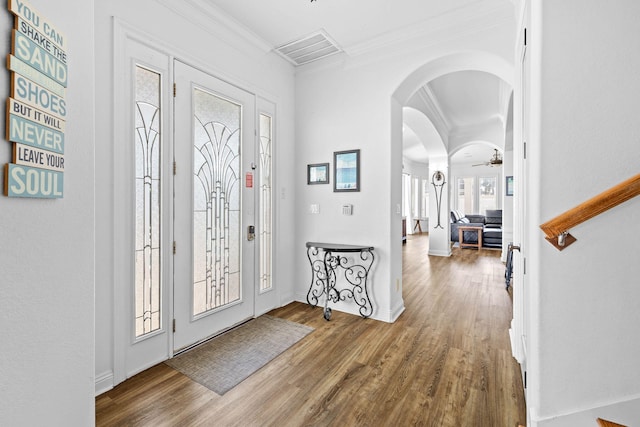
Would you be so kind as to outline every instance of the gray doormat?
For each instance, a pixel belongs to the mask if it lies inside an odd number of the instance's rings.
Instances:
[[[234,387],[311,332],[313,328],[283,319],[267,315],[263,315],[237,327],[172,359],[165,361],[165,363],[197,382],[218,394],[222,395]]]

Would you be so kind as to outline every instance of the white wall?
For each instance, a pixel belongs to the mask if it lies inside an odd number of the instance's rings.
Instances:
[[[636,22],[640,13],[640,3],[630,0],[609,3],[596,0],[569,0],[561,2],[548,0],[532,3],[531,39],[533,92],[539,91],[539,105],[533,104],[536,132],[528,145],[530,166],[539,178],[532,183],[529,215],[531,243],[528,260],[531,267],[531,328],[528,332],[534,345],[529,349],[531,398],[528,402],[533,426],[569,426],[594,424],[596,415],[627,425],[636,425],[640,417],[640,343],[638,339],[640,288],[639,240],[634,237],[640,226],[640,198],[633,199],[571,230],[578,241],[561,252],[546,242],[537,226],[637,173],[640,162],[640,102],[637,95],[640,91],[640,30]]]
[[[305,251],[305,242],[313,241],[358,244],[374,246],[376,259],[372,276],[374,307],[374,318],[388,320],[391,316],[389,305],[389,250],[389,227],[391,212],[389,205],[391,182],[389,163],[391,148],[388,142],[390,133],[389,98],[375,81],[375,77],[360,70],[338,67],[324,70],[318,73],[299,73],[297,79],[296,102],[297,107],[296,124],[296,139],[298,143],[296,154],[296,240],[294,262],[297,272],[297,296],[300,301],[305,301],[310,281],[310,267]],[[306,164],[330,162],[333,175],[333,151],[360,149],[360,170],[361,191],[351,193],[333,193],[333,176],[330,185],[306,185]],[[353,204],[353,216],[342,215],[342,204]],[[319,204],[319,214],[309,214],[310,204]],[[399,242],[401,226],[398,221],[397,236]]]
[[[415,162],[410,160],[406,158],[403,158],[403,173],[408,173],[415,176],[422,177],[428,177],[429,171],[429,165],[424,163]]]
[[[297,143],[295,176],[297,213],[295,250],[296,282],[296,297],[305,302],[310,280],[309,265],[304,251],[306,241],[321,241],[375,245],[376,261],[372,279],[373,296],[376,307],[373,318],[392,322],[402,310],[400,240],[401,218],[396,206],[401,203],[402,146],[401,114],[395,110],[402,107],[391,97],[410,74],[429,62],[454,53],[467,53],[490,52],[510,63],[512,57],[513,21],[502,22],[483,32],[466,32],[461,29],[467,23],[458,23],[461,28],[448,28],[446,40],[437,45],[432,37],[411,40],[399,48],[395,46],[353,58],[342,55],[321,64],[305,66],[298,70],[296,92],[296,139]],[[361,180],[362,190],[358,193],[334,193],[331,186],[306,186],[306,164],[331,161],[333,151],[361,148],[362,162]],[[354,204],[354,215],[347,217],[340,214],[340,206],[344,203]],[[310,204],[320,204],[320,214],[309,214]],[[339,309],[355,313],[354,305],[344,304]],[[391,141],[398,141],[398,145],[392,145]]]
[[[93,1],[61,0],[54,3],[43,0],[30,0],[29,4],[63,33],[67,44],[69,85],[65,92],[68,109],[65,142],[64,198],[59,200],[24,200],[0,196],[0,379],[0,426],[90,426],[94,424],[94,174],[94,58]],[[1,17],[3,56],[8,55],[13,21],[4,1]],[[9,96],[9,74],[3,67],[0,71],[1,87],[0,99]],[[11,158],[11,143],[0,141],[0,164],[5,165]]]
[[[115,247],[113,221],[114,197],[112,186],[115,166],[120,159],[113,159],[114,129],[113,105],[114,92],[123,88],[113,86],[113,18],[137,29],[151,45],[160,45],[163,50],[220,78],[258,95],[276,104],[274,177],[275,229],[275,252],[284,254],[293,252],[294,195],[293,176],[294,152],[293,140],[294,110],[294,76],[292,66],[257,42],[251,42],[221,25],[212,25],[213,16],[208,16],[188,5],[202,3],[196,0],[179,4],[164,0],[115,0],[106,2],[96,2],[95,14],[97,79],[97,116],[101,118],[97,123],[97,145],[96,154],[101,160],[97,166],[97,234],[96,329],[96,359],[97,392],[103,391],[113,385],[114,355],[114,304],[113,300],[114,278],[114,251],[123,251],[128,249]],[[292,301],[294,277],[288,257],[275,257],[274,275],[281,304]]]

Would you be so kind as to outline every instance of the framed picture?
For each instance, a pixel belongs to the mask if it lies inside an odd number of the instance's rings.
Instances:
[[[346,151],[334,152],[334,192],[356,192],[360,191],[360,150],[350,150]]]
[[[329,184],[329,163],[322,163],[320,164],[309,164],[307,167],[307,185],[320,184]]]
[[[505,195],[508,196],[513,196],[514,194],[514,183],[513,176],[506,176],[505,191]]]

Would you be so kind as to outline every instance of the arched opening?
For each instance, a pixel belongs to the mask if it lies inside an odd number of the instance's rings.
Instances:
[[[512,115],[512,91],[513,67],[502,57],[485,52],[470,51],[455,53],[432,60],[409,74],[392,95],[391,127],[392,163],[391,167],[392,185],[396,188],[402,188],[403,166],[407,162],[403,146],[407,139],[407,128],[411,131],[412,144],[422,143],[428,179],[437,171],[444,172],[446,179],[445,187],[440,195],[432,193],[429,202],[436,202],[433,196],[441,196],[439,212],[430,207],[429,225],[430,255],[449,256],[451,252],[449,214],[452,205],[453,191],[452,187],[457,179],[452,173],[452,164],[465,163],[456,157],[478,147],[484,147],[482,161],[486,163],[497,148],[500,157],[508,158],[512,163],[512,155],[506,154],[512,151]],[[497,198],[503,195],[505,172],[493,175],[490,183],[483,182],[485,192],[495,194]],[[401,246],[391,247],[392,253],[391,260],[399,264],[391,266],[393,271],[401,271],[402,265]],[[430,128],[436,132],[431,131],[425,140],[424,133],[415,130]],[[499,199],[497,207],[503,208],[503,200]],[[443,228],[433,228],[438,222]],[[472,156],[476,163],[480,163],[477,157]],[[484,115],[479,120],[481,108]],[[464,103],[471,98],[476,101]],[[473,164],[469,163],[468,168],[474,168]],[[472,209],[480,209],[485,207],[477,206]]]

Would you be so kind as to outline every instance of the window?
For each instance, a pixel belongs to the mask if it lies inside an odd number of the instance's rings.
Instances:
[[[161,171],[161,144],[160,123],[161,75],[155,72],[136,65],[135,76],[135,203],[135,335],[137,339],[161,328],[161,297],[160,260],[161,256],[160,237],[161,224],[160,219],[161,204],[160,199],[161,185],[160,181]]]
[[[421,217],[425,219],[429,217],[429,182],[426,178],[422,178],[422,184]]]
[[[463,177],[457,179],[457,193],[455,201],[455,208],[465,214],[479,214],[484,215],[487,210],[500,209],[500,201],[498,198],[499,191],[498,186],[498,176],[484,177]]]
[[[413,218],[418,218],[421,216],[420,213],[420,178],[414,176],[412,179],[411,196],[412,202],[411,204],[412,210],[411,210]]]
[[[497,209],[497,177],[480,177],[479,180],[479,214],[485,214],[486,210],[490,210]]]
[[[410,194],[411,182],[411,178],[409,174],[403,174],[402,185],[402,216],[406,216],[410,213],[411,209],[410,210],[411,202]]]
[[[464,178],[458,178],[457,183],[457,197],[456,204],[457,208],[461,213],[466,214],[472,214],[477,213],[475,210],[475,197],[474,193],[475,185],[475,177],[466,177]]]

